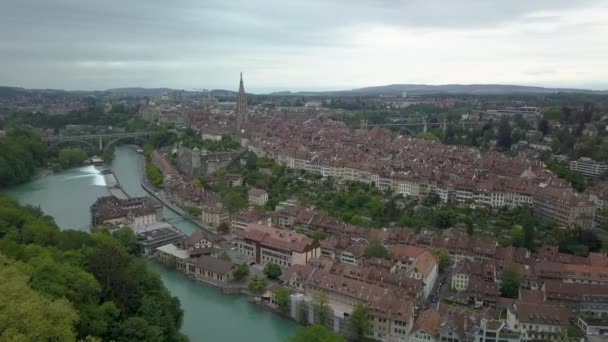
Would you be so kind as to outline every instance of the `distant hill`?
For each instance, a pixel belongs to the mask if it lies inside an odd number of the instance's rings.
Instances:
[[[600,94],[608,94],[608,91],[598,91],[586,89],[562,88],[549,88],[529,86],[506,85],[492,84],[474,84],[468,85],[458,84],[436,85],[412,84],[392,84],[392,85],[369,87],[340,91],[312,92],[279,92],[269,94],[274,95],[319,96],[377,96],[381,95],[392,96],[399,96],[404,90],[409,95],[438,94],[470,94],[474,95],[521,94],[545,94],[561,92]]]
[[[119,88],[107,89],[106,92],[118,94],[122,96],[132,96],[136,97],[149,96],[160,96],[166,93],[173,91],[172,89],[168,88],[149,88],[133,87],[131,88]]]

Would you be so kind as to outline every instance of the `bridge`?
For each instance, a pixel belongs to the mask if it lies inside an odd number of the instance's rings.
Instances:
[[[395,123],[377,124],[371,124],[366,120],[361,120],[360,124],[352,127],[361,129],[366,130],[371,127],[400,127],[405,130],[409,132],[410,134],[415,135],[413,131],[407,128],[413,126],[418,127],[423,126],[423,132],[427,132],[428,128],[428,125],[440,125],[445,133],[448,125],[461,126],[464,130],[465,126],[477,126],[485,123],[486,122],[474,121],[470,121],[448,122],[446,121],[433,123],[427,122],[426,117],[410,117],[421,120],[418,122]]]
[[[49,146],[53,147],[63,143],[72,142],[80,143],[88,146],[94,149],[97,148],[100,150],[107,148],[121,141],[129,139],[137,139],[142,141],[156,132],[132,132],[130,133],[120,133],[100,134],[65,136],[51,136],[43,137],[41,141],[49,143]]]

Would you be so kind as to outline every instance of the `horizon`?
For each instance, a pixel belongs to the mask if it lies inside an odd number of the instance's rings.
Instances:
[[[571,86],[555,87],[546,85],[528,84],[475,83],[451,83],[447,84],[417,83],[400,83],[373,85],[368,85],[357,87],[338,86],[334,87],[324,87],[312,88],[308,87],[272,88],[249,88],[246,79],[246,74],[243,77],[246,93],[254,95],[271,95],[274,93],[290,93],[295,94],[313,92],[325,93],[338,92],[347,92],[365,88],[371,88],[402,85],[407,86],[494,86],[517,87],[531,87],[549,89],[554,89],[575,90],[597,92],[608,92],[608,88],[590,87],[585,88],[583,87]],[[41,88],[33,88],[14,85],[0,85],[0,87],[13,88],[19,88],[36,91],[53,90],[71,92],[104,92],[116,89],[164,89],[194,92],[199,92],[205,90],[238,92],[238,84],[234,89],[217,87],[203,88],[196,87],[194,88],[175,88],[164,86],[124,86],[101,89],[64,89],[55,87]],[[437,92],[438,95],[443,92]],[[435,93],[428,93],[427,95]]]
[[[189,0],[174,4],[153,0],[115,1],[92,3],[70,0],[47,1],[29,0],[6,5],[0,16],[0,38],[4,43],[0,50],[0,80],[24,88],[74,89],[87,91],[128,87],[187,89],[235,89],[238,85],[238,73],[244,70],[246,86],[252,92],[344,90],[406,82],[410,84],[503,84],[557,88],[608,89],[608,65],[603,59],[608,53],[605,38],[608,34],[608,0],[540,0],[532,3],[520,0],[487,4],[472,0],[454,3],[437,0],[426,1],[358,0],[317,0],[285,3],[277,0],[224,2],[216,0],[204,2]]]

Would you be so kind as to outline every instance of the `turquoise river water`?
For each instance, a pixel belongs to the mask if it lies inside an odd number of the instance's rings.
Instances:
[[[163,281],[172,294],[180,299],[184,314],[183,332],[194,342],[203,341],[213,342],[218,341],[255,341],[266,342],[283,341],[295,332],[297,326],[294,322],[284,319],[249,302],[244,296],[224,295],[218,290],[198,283],[176,272],[165,268],[150,261],[149,267],[160,274]],[[95,167],[87,166],[56,173],[4,191],[23,203],[38,206],[48,214],[53,216],[57,224],[63,229],[89,230],[90,226],[90,216],[89,207],[98,197],[108,195],[103,177]],[[131,196],[147,196],[146,192],[141,188],[138,167],[138,154],[127,146],[116,147],[115,157],[111,167],[124,190]],[[199,228],[184,220],[172,220],[179,229],[188,234]],[[164,207],[163,216],[167,219],[175,218],[179,215]]]

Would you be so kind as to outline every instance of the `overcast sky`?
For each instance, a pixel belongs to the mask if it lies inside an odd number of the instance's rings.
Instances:
[[[494,83],[608,89],[608,0],[254,0],[10,0],[3,2],[0,12],[0,84],[32,88],[95,89],[134,86],[189,89],[208,88],[237,89],[239,71],[243,72],[247,91],[350,89],[357,87],[401,83],[445,84],[450,83]]]

